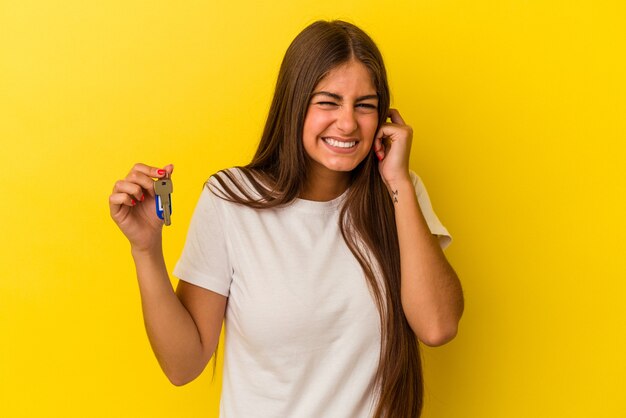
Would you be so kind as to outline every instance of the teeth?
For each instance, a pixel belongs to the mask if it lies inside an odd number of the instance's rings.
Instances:
[[[323,138],[324,141],[329,144],[336,147],[343,148],[350,148],[355,146],[356,145],[356,141],[346,142],[338,141],[331,138]]]

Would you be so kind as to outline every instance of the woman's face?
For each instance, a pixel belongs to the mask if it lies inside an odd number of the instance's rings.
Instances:
[[[311,169],[336,172],[349,172],[365,159],[371,149],[378,123],[378,97],[367,67],[359,61],[352,60],[333,69],[315,87],[304,122],[303,139],[304,149],[312,161]]]

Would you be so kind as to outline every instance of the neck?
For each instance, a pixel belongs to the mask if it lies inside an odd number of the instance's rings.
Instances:
[[[323,173],[315,172],[311,172],[309,176],[304,190],[299,197],[306,200],[319,201],[330,201],[340,196],[349,187],[349,173],[345,172],[327,172]]]

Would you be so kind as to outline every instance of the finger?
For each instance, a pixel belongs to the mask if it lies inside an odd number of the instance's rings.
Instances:
[[[385,148],[383,142],[382,129],[381,129],[375,138],[374,143],[374,151],[379,161],[380,161],[384,158],[385,154]]]
[[[109,203],[113,206],[126,206],[131,207],[136,206],[137,202],[132,196],[126,193],[112,193],[109,198]]]
[[[138,171],[131,171],[123,181],[135,184],[139,186],[147,195],[154,196],[154,179],[150,176],[142,173]]]
[[[174,169],[174,165],[173,164],[169,164],[162,168],[164,169],[169,178],[172,174]]]
[[[162,178],[166,176],[171,177],[174,168],[172,164],[170,164],[162,168],[150,166],[141,163],[137,163],[130,171],[125,180],[131,182],[139,184],[150,196],[154,196],[154,178]]]
[[[405,121],[403,119],[400,114],[398,110],[393,108],[389,110],[389,117],[393,123],[400,125],[406,125]]]
[[[143,201],[145,199],[144,188],[135,182],[123,180],[120,180],[115,183],[115,185],[113,189],[113,193],[116,194],[122,193],[128,195],[135,203]],[[152,184],[152,181],[149,182]]]
[[[380,127],[376,137],[380,137],[383,141],[392,142],[400,135],[403,128],[400,127],[400,125],[392,122],[387,122]],[[392,139],[392,141],[386,141]]]
[[[114,193],[109,196],[109,201],[110,213],[111,217],[115,220],[120,216],[120,212],[124,211],[127,212],[132,207],[136,205],[136,201],[129,196],[128,194],[124,193]],[[121,215],[122,217],[125,215]]]
[[[133,167],[129,173],[129,175],[134,172],[136,172],[152,178],[161,178],[168,174],[168,167],[170,175],[173,170],[173,165],[169,165],[163,168],[156,167],[147,165],[142,163],[136,163]]]

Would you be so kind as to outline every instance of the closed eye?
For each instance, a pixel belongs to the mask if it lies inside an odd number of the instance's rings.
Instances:
[[[328,107],[335,107],[339,106],[339,104],[334,102],[324,101],[320,101],[322,102],[317,102],[316,104],[321,106]]]
[[[357,110],[358,111],[362,113],[372,113],[377,111],[377,105],[369,103],[359,103],[355,106]]]

